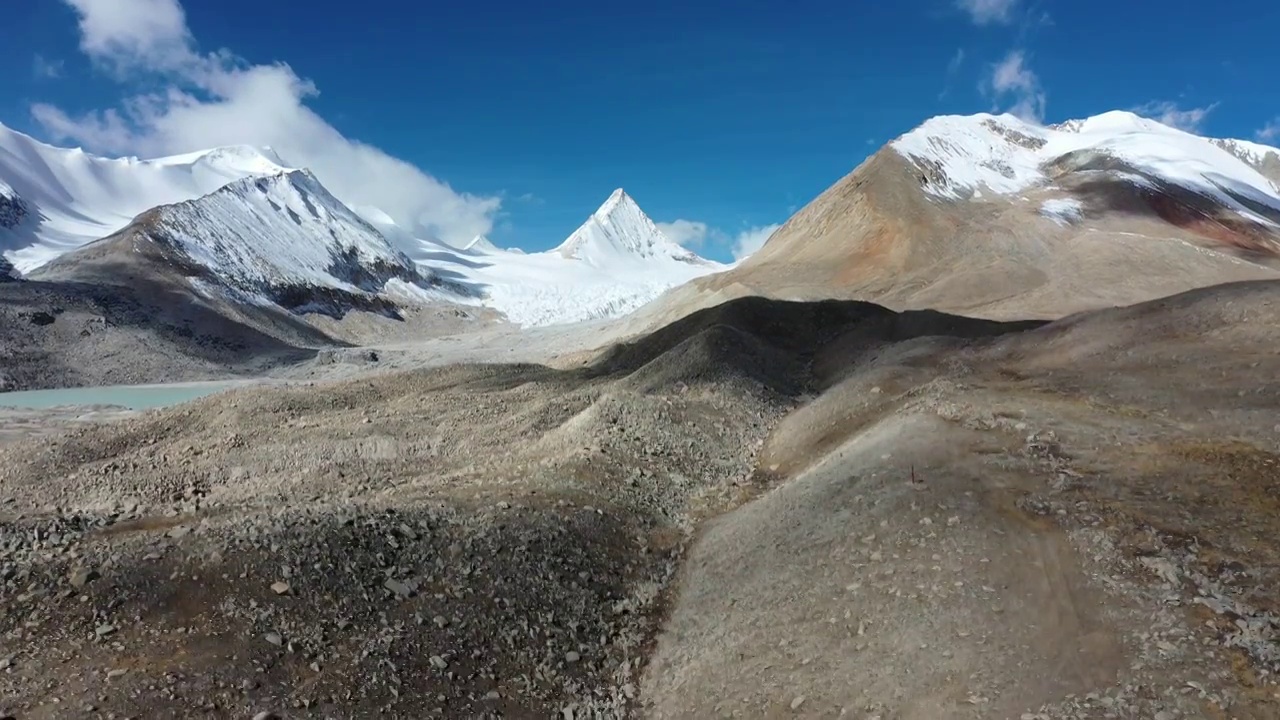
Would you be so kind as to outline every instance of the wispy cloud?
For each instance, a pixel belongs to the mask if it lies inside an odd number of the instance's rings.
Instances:
[[[1198,132],[1209,113],[1219,106],[1216,102],[1204,107],[1182,109],[1178,107],[1176,103],[1169,101],[1152,101],[1136,107],[1131,108],[1131,112],[1157,121],[1163,124],[1189,132]]]
[[[226,50],[205,54],[198,52],[179,0],[64,0],[79,15],[80,50],[123,82],[145,80],[161,89],[124,98],[117,107],[74,117],[53,105],[39,104],[32,107],[33,117],[59,139],[72,139],[103,152],[161,155],[232,144],[271,146],[289,163],[310,168],[339,198],[353,206],[377,206],[406,228],[456,244],[491,231],[501,199],[462,193],[416,167],[366,143],[346,137],[305,104],[319,89],[284,63],[254,65]]]
[[[1037,75],[1028,67],[1025,53],[1021,50],[1013,50],[1003,59],[991,67],[991,74],[980,87],[985,88],[987,83],[999,102],[1002,98],[1013,103],[1006,110],[1023,119],[1036,122],[1043,122],[1046,102],[1046,94]]]
[[[1019,0],[956,0],[957,7],[964,11],[976,25],[1008,24],[1012,23],[1016,16],[1015,11],[1019,5]]]
[[[750,228],[739,233],[735,239],[732,249],[732,253],[735,260],[743,259],[759,250],[781,226],[780,224],[771,224],[763,226]]]
[[[39,54],[36,54],[33,60],[33,74],[36,79],[58,79],[64,75],[65,62],[61,60],[50,60]]]
[[[1269,121],[1260,129],[1255,133],[1258,140],[1265,142],[1272,142],[1280,140],[1280,117],[1276,117]]]
[[[666,237],[679,245],[692,249],[701,248],[707,241],[712,232],[706,223],[681,219],[666,223],[655,223]]]
[[[939,100],[944,99],[950,92],[952,88],[953,80],[965,62],[966,56],[966,51],[962,48],[958,48],[949,61],[946,70],[944,87],[937,96]]]

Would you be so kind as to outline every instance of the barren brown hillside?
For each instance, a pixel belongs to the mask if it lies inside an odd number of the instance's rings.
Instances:
[[[1277,238],[1226,213],[1204,198],[1167,184],[1138,187],[1093,165],[1063,165],[1054,188],[1033,188],[1018,195],[954,201],[931,197],[922,190],[930,182],[929,173],[889,147],[878,152],[790,218],[758,252],[733,269],[675,289],[639,315],[659,324],[679,317],[690,309],[754,293],[780,299],[857,299],[878,302],[896,309],[934,309],[996,319],[1055,318],[1078,311],[1125,305],[1224,282],[1280,277],[1275,260],[1280,254]],[[1055,222],[1038,211],[1044,200],[1072,197],[1083,205],[1083,216],[1073,223]]]
[[[708,309],[569,371],[533,365],[454,366],[287,389],[252,388],[0,450],[0,714],[43,719],[82,714],[123,717],[492,717],[1273,718],[1280,714],[1276,508],[1280,282],[1227,285],[1054,323],[1002,324],[846,302],[789,303],[750,298]]]

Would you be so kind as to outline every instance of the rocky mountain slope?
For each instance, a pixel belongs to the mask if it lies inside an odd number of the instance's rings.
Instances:
[[[307,171],[285,171],[237,180],[203,197],[147,210],[122,230],[62,255],[30,271],[23,280],[0,287],[0,351],[6,389],[187,380],[256,373],[314,355],[316,350],[389,332],[428,335],[480,321],[439,298],[452,298],[463,291],[431,276],[389,244],[381,234],[328,193]]]
[[[148,210],[120,232],[63,255],[28,274],[34,280],[118,283],[141,272],[170,273],[178,283],[185,279],[198,292],[226,291],[232,298],[251,304],[274,304],[296,313],[320,313],[341,316],[348,309],[394,308],[381,296],[389,282],[428,288],[430,282],[407,257],[393,248],[379,232],[336,199],[308,171],[286,171],[235,181],[201,198]],[[145,261],[150,267],[128,267]]]
[[[1050,127],[1035,126],[1009,116],[940,117],[929,121],[886,146],[792,217],[759,252],[731,270],[690,284],[648,311],[661,321],[730,297],[753,294],[790,298],[842,297],[875,300],[896,308],[932,308],[996,318],[1057,317],[1081,310],[1127,304],[1226,281],[1275,277],[1280,247],[1280,191],[1272,177],[1280,151],[1241,141],[1211,141],[1126,113],[1111,113]]]
[[[0,714],[38,717],[82,713],[174,717],[212,710],[236,717],[593,717],[1172,718],[1217,717],[1268,720],[1280,713],[1279,537],[1274,487],[1277,441],[1280,282],[1234,284],[1054,322],[1007,324],[848,302],[790,303],[750,297],[702,311],[568,371],[534,364],[455,366],[295,388],[252,388],[0,450],[0,636]]]

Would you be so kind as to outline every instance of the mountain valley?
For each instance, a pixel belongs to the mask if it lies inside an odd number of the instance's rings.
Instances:
[[[1280,321],[1280,151],[1248,141],[1207,139],[1117,111],[1046,127],[1005,115],[938,116],[889,143],[793,215],[756,253],[726,266],[679,246],[620,188],[560,245],[541,253],[499,248],[482,235],[458,248],[401,226],[377,208],[348,206],[313,173],[264,148],[232,147],[155,160],[109,159],[51,147],[0,126],[0,259],[0,391],[234,379],[237,387],[162,409],[10,409],[0,408],[0,717],[450,717],[669,718],[842,717],[862,719],[1280,718]]]

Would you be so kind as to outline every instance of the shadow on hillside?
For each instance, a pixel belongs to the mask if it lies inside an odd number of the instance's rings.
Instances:
[[[142,330],[184,356],[202,362],[225,366],[231,371],[281,363],[302,361],[314,356],[320,347],[350,346],[277,309],[254,306],[237,307],[244,321],[225,315],[191,291],[137,276],[121,275],[121,283],[102,284],[89,281],[27,280],[0,285],[0,304],[14,318],[45,312],[55,318],[73,310],[88,314],[92,320],[81,332],[82,336],[115,328]],[[23,348],[30,353],[39,351],[35,348]]]
[[[974,340],[1037,328],[1045,321],[998,322],[930,311],[896,312],[869,302],[832,300],[808,302],[774,300],[755,296],[735,299],[693,313],[643,337],[610,347],[583,371],[588,377],[628,375],[647,377],[646,385],[679,382],[690,383],[705,379],[748,378],[786,396],[805,391],[813,381],[812,364],[817,352],[838,342],[853,357],[859,350],[926,337],[937,337]]]

